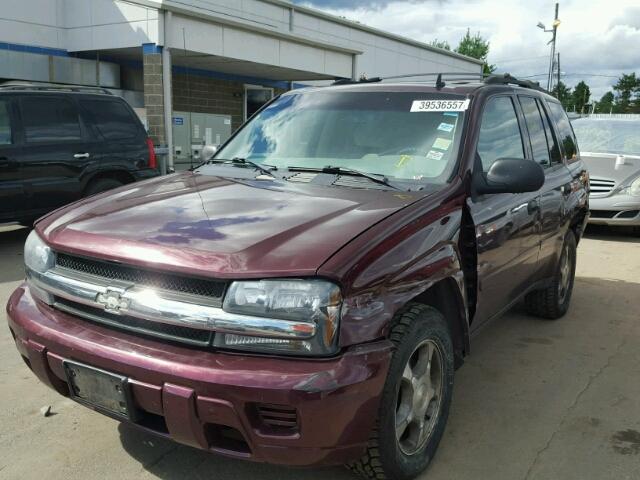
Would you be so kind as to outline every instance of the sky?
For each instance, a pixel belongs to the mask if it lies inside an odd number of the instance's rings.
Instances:
[[[548,72],[551,34],[544,32],[535,25],[540,21],[550,28],[554,17],[555,1],[538,0],[295,0],[293,2],[315,8],[419,41],[446,40],[454,49],[469,27],[472,33],[478,32],[490,42],[489,63],[497,65],[499,72],[508,72],[516,76],[540,80],[545,87]],[[583,79],[589,86],[596,101],[609,90],[622,73],[640,72],[640,0],[560,0],[557,49],[560,53],[562,81],[571,87]]]

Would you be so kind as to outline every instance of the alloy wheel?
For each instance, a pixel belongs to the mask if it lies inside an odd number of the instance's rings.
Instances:
[[[441,351],[434,341],[427,339],[420,343],[414,350],[404,368],[397,395],[396,406],[396,440],[401,451],[406,455],[414,455],[426,444],[432,433],[440,414],[444,379],[443,358]]]
[[[564,302],[567,294],[569,290],[571,279],[571,269],[572,269],[570,252],[569,245],[565,244],[561,257],[560,264],[560,280],[558,284],[558,293],[560,304]]]

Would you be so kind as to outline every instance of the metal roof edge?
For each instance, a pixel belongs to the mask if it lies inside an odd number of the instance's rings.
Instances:
[[[434,46],[383,30],[350,20],[326,13],[314,8],[294,4],[287,0],[262,0],[262,1],[289,8],[314,16],[325,19],[367,32],[431,51],[452,57],[478,64],[483,65],[484,61],[452,51],[439,48]]]
[[[295,35],[276,30],[263,27],[257,24],[253,25],[209,13],[195,6],[172,0],[129,0],[132,2],[143,6],[160,10],[166,10],[177,14],[199,19],[206,22],[231,26],[245,31],[254,32],[256,31],[272,37],[293,42],[321,48],[341,53],[356,55],[362,54],[363,51],[342,46],[313,39],[303,36]]]

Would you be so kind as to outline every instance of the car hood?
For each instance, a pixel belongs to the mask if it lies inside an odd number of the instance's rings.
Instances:
[[[56,250],[79,255],[205,276],[232,277],[243,276],[250,278],[279,275],[311,275],[337,250],[366,229],[398,210],[424,196],[425,192],[417,193],[318,186],[274,180],[232,179],[188,172],[172,175],[134,184],[83,200],[53,213],[41,220],[36,227],[45,240]]]
[[[624,156],[624,164],[616,166],[616,163],[618,155],[614,154],[594,153],[582,153],[581,157],[585,163],[589,172],[591,178],[612,180],[616,182],[616,186],[631,180],[640,173],[640,156]]]

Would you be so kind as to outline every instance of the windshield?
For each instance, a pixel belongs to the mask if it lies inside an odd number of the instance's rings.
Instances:
[[[369,173],[383,175],[393,182],[447,183],[455,165],[464,112],[453,110],[466,108],[465,97],[457,95],[439,95],[410,92],[339,92],[328,90],[283,95],[258,114],[216,154],[215,159],[227,159],[240,158],[280,168],[296,167],[321,168],[328,166],[353,169]],[[438,99],[428,104],[419,101]]]
[[[597,153],[606,153],[628,155],[640,155],[640,120],[636,119],[631,120],[623,119],[597,119],[583,118],[572,121],[572,123],[581,151]]]

